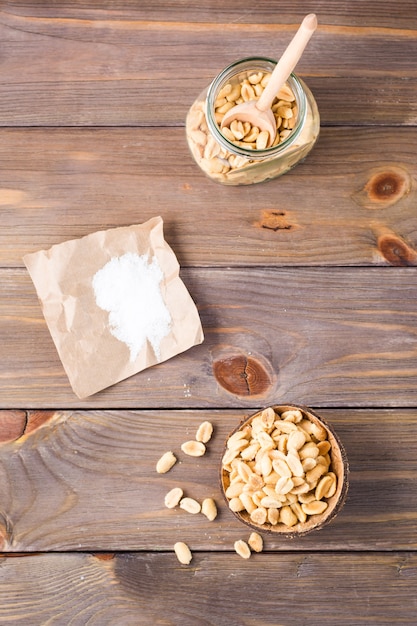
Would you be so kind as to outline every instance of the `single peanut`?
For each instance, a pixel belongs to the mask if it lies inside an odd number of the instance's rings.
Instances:
[[[161,474],[168,472],[173,466],[177,460],[175,456],[172,451],[167,451],[169,452],[164,453],[158,461],[156,465],[156,471]]]
[[[174,545],[174,550],[178,560],[182,564],[187,565],[191,562],[192,558],[192,554],[187,544],[183,542],[176,542]]]

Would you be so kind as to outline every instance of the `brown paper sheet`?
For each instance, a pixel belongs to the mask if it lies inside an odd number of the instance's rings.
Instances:
[[[80,239],[72,240],[53,246],[49,249],[26,255],[23,259],[35,286],[48,327],[73,390],[79,398],[85,398],[157,363],[165,361],[203,341],[204,336],[197,309],[179,274],[179,264],[173,251],[163,238],[163,218],[155,217],[142,224],[96,232]],[[155,257],[164,275],[158,289],[171,316],[169,331],[159,344],[159,360],[151,343],[147,339],[134,361],[128,345],[112,334],[109,313],[98,306],[93,286],[93,278],[108,262],[129,252],[140,256],[147,255],[150,261]]]

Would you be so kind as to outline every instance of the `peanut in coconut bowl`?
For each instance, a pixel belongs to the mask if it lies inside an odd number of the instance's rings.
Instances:
[[[269,531],[290,536],[302,535],[321,528],[335,517],[344,504],[348,487],[348,462],[343,446],[333,429],[324,420],[308,409],[292,405],[275,405],[262,410],[247,419],[228,437],[221,465],[221,483],[223,494],[231,511],[241,521],[259,531]]]

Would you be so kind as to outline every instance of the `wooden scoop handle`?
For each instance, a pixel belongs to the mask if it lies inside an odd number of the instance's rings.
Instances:
[[[298,30],[281,57],[272,73],[269,81],[256,104],[256,108],[262,111],[270,109],[275,96],[284,84],[297,64],[307,44],[317,27],[317,19],[315,14],[309,14],[303,20]]]

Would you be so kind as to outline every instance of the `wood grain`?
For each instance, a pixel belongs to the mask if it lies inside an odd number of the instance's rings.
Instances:
[[[219,470],[225,442],[228,435],[250,411],[239,410],[79,411],[49,413],[43,425],[0,447],[0,499],[2,548],[5,552],[87,550],[171,550],[175,541],[184,540],[195,550],[233,550],[234,541],[250,532],[229,511],[220,493]],[[345,446],[350,466],[350,484],[347,501],[336,519],[325,528],[298,539],[277,538],[267,533],[264,538],[266,551],[341,550],[410,550],[416,548],[417,414],[415,410],[373,410],[321,409],[320,413],[334,428]],[[181,486],[187,495],[201,501],[205,497],[213,497],[218,504],[219,516],[211,523],[202,515],[191,515],[181,510],[164,508],[164,495],[175,486]],[[181,444],[194,437],[198,426],[205,419],[214,424],[214,434],[205,456],[198,459],[187,457],[181,450]],[[156,474],[157,459],[167,450],[172,450],[179,461],[166,475]]]
[[[285,554],[256,555],[245,563],[237,555],[196,553],[190,567],[180,566],[173,554],[124,554],[105,561],[91,555],[45,555],[4,559],[0,569],[0,618],[3,624],[87,624],[94,626],[112,624],[127,626],[196,626],[276,626],[280,624],[299,626],[314,622],[316,615],[321,624],[351,626],[355,624],[415,624],[417,557],[410,552],[387,554]]]
[[[168,3],[164,0],[143,0],[139,3],[135,0],[100,0],[99,4],[82,0],[55,0],[53,5],[37,0],[7,0],[3,3],[5,12],[18,16],[45,18],[84,18],[93,21],[122,19],[127,20],[137,20],[209,23],[221,25],[233,23],[254,24],[297,24],[301,16],[313,12],[318,14],[322,25],[329,24],[362,27],[376,27],[386,26],[392,29],[394,25],[398,28],[406,29],[415,28],[417,24],[417,18],[413,10],[414,6],[413,0],[397,0],[395,7],[395,17],[392,11],[392,4],[386,0],[376,0],[371,3],[360,0],[351,0],[348,4],[335,0],[300,0],[295,1],[280,0],[278,12],[276,5],[267,0],[259,1],[255,6],[248,4],[247,0],[231,0],[226,4],[221,0],[213,0],[208,4],[196,2],[190,3]]]
[[[131,15],[131,19],[121,19],[108,14],[97,15],[93,33],[91,17],[84,12],[72,17],[57,10],[25,15],[12,7],[0,12],[0,37],[2,41],[2,82],[0,88],[0,125],[5,126],[162,126],[183,125],[186,112],[196,97],[226,65],[240,58],[257,55],[279,58],[294,33],[303,13],[291,24],[280,24],[282,12],[274,16],[278,23],[258,22],[252,11],[250,22],[242,20],[238,4],[235,19],[227,20],[220,29],[217,22],[181,20],[181,11],[175,22],[170,15],[162,20]],[[306,79],[319,101],[323,124],[387,124],[387,110],[390,124],[415,124],[417,119],[414,59],[417,45],[411,23],[401,28],[327,24],[325,18],[297,66],[297,72]]]
[[[2,408],[41,408],[68,407],[167,407],[167,402],[174,407],[256,407],[265,403],[294,402],[324,406],[371,406],[378,407],[415,406],[417,385],[416,284],[414,268],[334,268],[330,274],[326,268],[270,269],[183,269],[182,277],[198,307],[205,335],[203,344],[157,366],[148,369],[82,402],[73,394],[44,321],[34,288],[25,270],[3,270],[0,288],[0,340],[2,347],[2,374],[0,378],[0,400]],[[237,367],[235,385],[221,377],[215,378],[216,364],[236,359],[242,356],[256,368]],[[251,383],[262,370],[268,376],[260,387]],[[242,390],[241,376],[248,380],[248,388]]]
[[[190,157],[183,129],[146,129],[12,129],[0,131],[0,167],[2,174],[0,186],[0,266],[22,266],[22,255],[99,230],[142,222],[158,214],[164,218],[165,236],[177,255],[182,266],[247,266],[415,265],[417,245],[416,189],[413,182],[417,176],[415,151],[417,129],[339,128],[323,129],[318,143],[306,160],[285,176],[263,184],[246,187],[228,187],[217,184],[205,177]],[[393,236],[393,244],[386,249],[379,240],[386,235]],[[402,244],[408,252],[396,251]],[[388,150],[381,151],[382,143]]]

